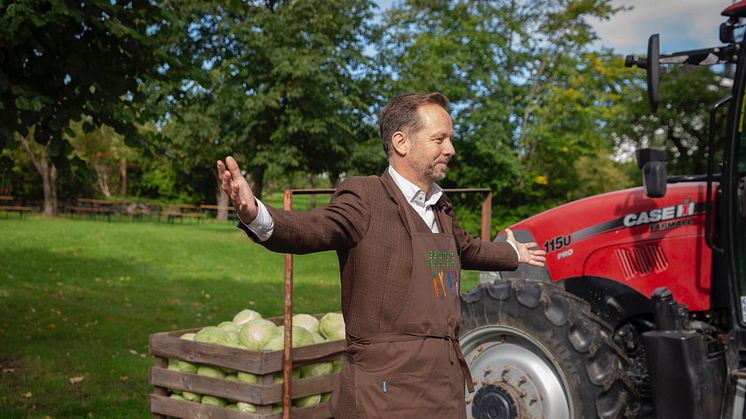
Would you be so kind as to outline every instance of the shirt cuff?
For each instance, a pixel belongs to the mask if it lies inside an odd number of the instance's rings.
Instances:
[[[274,224],[271,215],[262,202],[255,198],[258,209],[258,213],[255,219],[251,223],[247,224],[238,216],[241,223],[254,234],[258,242],[266,241],[272,235]]]
[[[520,264],[520,254],[515,244],[509,241],[507,241],[508,245],[509,243],[513,249],[516,253],[517,258]]]

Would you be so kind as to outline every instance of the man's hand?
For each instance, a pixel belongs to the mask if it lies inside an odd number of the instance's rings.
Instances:
[[[525,263],[527,264],[541,267],[545,265],[546,257],[545,258],[546,252],[540,249],[533,250],[530,248],[538,247],[537,243],[533,242],[525,243],[521,243],[516,240],[513,233],[510,229],[506,229],[507,241],[513,243],[518,251],[519,255],[519,263]]]
[[[217,163],[218,174],[221,180],[221,187],[231,199],[234,207],[238,212],[239,217],[244,223],[249,224],[257,217],[258,209],[252,190],[240,172],[238,165],[233,157],[229,156],[226,159],[227,168],[219,159]]]

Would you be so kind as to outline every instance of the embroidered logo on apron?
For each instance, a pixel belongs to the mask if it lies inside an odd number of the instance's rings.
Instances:
[[[434,294],[436,298],[443,297],[448,297],[449,294],[457,297],[460,293],[460,275],[459,262],[455,252],[429,250],[426,256],[426,266],[430,269],[432,273]]]

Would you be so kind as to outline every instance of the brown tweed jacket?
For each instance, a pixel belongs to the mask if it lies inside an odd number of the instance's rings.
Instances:
[[[368,336],[389,332],[385,326],[393,324],[403,305],[405,295],[400,290],[406,290],[412,267],[412,246],[403,207],[398,206],[394,196],[401,193],[387,171],[381,176],[353,177],[342,182],[328,205],[308,212],[292,212],[267,207],[274,221],[272,237],[260,244],[272,251],[299,254],[330,250],[337,250],[341,276],[342,308],[348,332],[356,336]],[[450,222],[459,253],[462,269],[489,270],[515,270],[518,265],[517,256],[510,244],[486,242],[472,237],[463,230],[457,221],[452,205],[445,194],[436,205],[437,219],[441,226]],[[254,240],[253,234],[239,223],[240,227]],[[427,229],[424,221],[418,228]]]

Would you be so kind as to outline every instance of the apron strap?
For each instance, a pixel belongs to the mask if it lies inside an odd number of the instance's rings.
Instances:
[[[451,342],[458,361],[461,367],[464,379],[469,393],[474,393],[474,387],[473,380],[468,365],[460,348],[458,339],[450,335],[434,335],[403,332],[397,333],[387,333],[366,337],[359,337],[346,333],[347,337],[347,346],[354,344],[360,344],[364,345],[381,343],[412,341],[422,339],[443,339]]]

